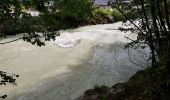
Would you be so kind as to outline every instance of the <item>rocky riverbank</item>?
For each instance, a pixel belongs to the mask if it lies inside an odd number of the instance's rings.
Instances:
[[[164,68],[161,70],[157,68],[156,69],[152,68],[146,68],[148,69],[138,71],[138,72],[129,79],[129,81],[122,83],[118,83],[112,86],[113,87],[101,86],[97,86],[93,89],[88,89],[90,90],[85,91],[84,95],[83,95],[75,100],[170,100],[170,89],[165,80]]]

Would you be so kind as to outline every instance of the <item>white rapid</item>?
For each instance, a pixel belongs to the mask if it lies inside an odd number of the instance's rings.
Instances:
[[[17,80],[17,86],[8,85],[6,86],[0,86],[0,94],[8,94],[8,100],[73,100],[83,94],[84,91],[97,85],[104,85],[111,86],[116,83],[126,81],[130,77],[138,70],[143,68],[130,62],[128,53],[128,49],[124,49],[124,45],[129,42],[124,36],[129,36],[132,38],[136,38],[135,35],[131,35],[114,29],[118,29],[122,24],[121,22],[117,22],[119,23],[100,25],[88,26],[62,31],[60,37],[56,37],[56,41],[47,42],[47,45],[44,47],[40,47],[34,46],[28,43],[21,40],[8,44],[4,45],[0,45],[0,70],[5,71],[11,73],[19,74],[20,76]],[[147,65],[146,61],[148,57],[149,51],[148,47],[147,49],[130,49],[130,56],[133,61],[139,64]],[[17,38],[19,36],[15,36],[1,41],[2,42]]]

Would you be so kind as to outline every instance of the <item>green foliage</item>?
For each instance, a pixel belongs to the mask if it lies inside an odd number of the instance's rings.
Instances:
[[[15,81],[17,80],[15,78],[18,78],[19,77],[19,75],[15,75],[15,74],[8,74],[9,73],[3,72],[3,71],[0,71],[0,78],[1,80],[0,80],[0,85],[6,85],[7,83],[10,83],[14,85],[16,85]],[[16,77],[14,78],[14,77]]]
[[[28,34],[23,36],[23,40],[29,42],[33,45],[37,44],[37,46],[44,46],[46,44],[39,39],[40,37],[40,35],[35,33],[36,32],[31,32],[33,33],[28,33]]]
[[[94,14],[92,15],[98,14],[111,15],[113,15],[113,10],[111,9],[103,9],[99,8],[94,10]]]
[[[0,21],[1,23],[7,20],[12,19],[17,19],[21,14],[20,9],[21,11],[21,6],[18,0],[1,0],[0,3]],[[13,13],[16,12],[18,13]]]
[[[91,0],[63,0],[60,2],[58,2],[56,3],[60,5],[59,14],[61,14],[62,18],[64,19],[69,17],[79,21],[84,20],[88,17],[91,16],[92,12],[91,13],[92,9],[92,5],[93,5]]]
[[[55,29],[68,28],[78,26],[79,23],[84,21],[85,20],[89,17],[92,16],[93,4],[91,0],[53,0],[55,1],[50,0],[44,3],[48,5],[46,7],[47,9],[43,12],[42,17],[43,21],[45,22],[46,26],[52,28],[54,31]],[[47,2],[51,2],[49,4],[49,6]]]
[[[5,73],[7,72],[0,71],[0,85],[7,85],[9,83],[13,85],[17,85],[16,82],[16,78],[20,77],[18,76],[20,75],[11,74]],[[0,96],[0,98],[2,98],[4,99],[8,96],[6,95],[2,95],[4,96]]]
[[[114,3],[114,7],[118,9],[122,14],[125,18],[127,20],[131,22],[134,26],[135,27],[131,30],[128,31],[132,31],[130,32],[137,34],[137,40],[129,39],[133,41],[127,45],[129,46],[127,47],[137,45],[144,44],[148,45],[150,47],[151,53],[152,66],[157,66],[157,64],[162,63],[166,64],[167,68],[167,71],[168,69],[170,74],[170,68],[168,67],[170,63],[170,54],[168,50],[170,49],[170,40],[169,42],[170,34],[169,36],[170,30],[170,12],[168,8],[170,5],[170,1],[168,0],[135,0],[127,2],[123,2],[126,0],[122,0],[124,1]],[[137,21],[138,19],[138,24],[134,24],[136,23],[133,21]],[[161,61],[165,61],[165,63],[163,62]]]
[[[12,34],[16,34],[21,32],[25,32],[25,30],[30,30],[30,21],[28,21],[31,17],[31,15],[21,11],[22,10],[22,6],[20,2],[17,0],[1,0],[0,3],[0,31],[1,33],[5,33],[5,35]]]
[[[96,14],[107,16],[112,16],[114,20],[114,22],[119,21],[123,21],[124,19],[123,15],[116,9],[115,8],[111,9],[105,9],[97,8],[99,9],[95,9],[93,13],[94,17]]]
[[[0,39],[2,39],[6,37],[4,33],[0,33]]]
[[[114,17],[114,20],[119,21],[123,21],[124,19],[123,15],[119,12],[121,11],[118,11],[118,10],[114,8],[112,12],[112,16]]]
[[[55,39],[56,36],[60,36],[60,33],[58,32],[46,32],[42,34],[39,34],[35,32],[31,32],[31,33],[26,34],[23,36],[23,40],[28,42],[32,44],[32,45],[36,45],[40,47],[43,46],[45,46],[45,42],[44,41],[56,40]],[[42,39],[45,38],[45,40]]]

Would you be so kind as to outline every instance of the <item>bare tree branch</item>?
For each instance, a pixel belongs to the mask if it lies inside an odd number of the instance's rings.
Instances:
[[[14,42],[18,40],[23,39],[22,37],[20,38],[19,38],[6,42],[0,43],[1,44],[6,44]]]

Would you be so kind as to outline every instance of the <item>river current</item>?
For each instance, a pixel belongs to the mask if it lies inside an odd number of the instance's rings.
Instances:
[[[139,70],[144,69],[144,67],[138,66],[130,61],[129,58],[130,57],[132,61],[140,65],[148,66],[147,60],[149,55],[150,50],[148,48],[142,49],[132,49],[131,47],[128,54],[128,50],[123,47],[130,41],[124,37],[127,36],[135,40],[136,35],[115,30],[122,26],[121,22],[117,23],[111,24],[96,25],[86,26],[74,29],[62,30],[60,31],[61,35],[60,37],[56,37],[55,41],[46,42],[46,46],[42,47],[38,47],[30,44],[21,40],[16,41],[10,44],[0,45],[0,70],[5,71],[10,73],[19,74],[20,76],[17,80],[17,87],[9,84],[6,86],[0,86],[0,94],[7,94],[9,100],[73,100],[81,95],[88,89],[92,88],[96,85],[104,85],[111,86],[115,84],[115,83],[127,81],[135,72]],[[4,40],[0,41],[1,42],[12,40],[23,35],[21,34],[16,36],[12,36]]]

